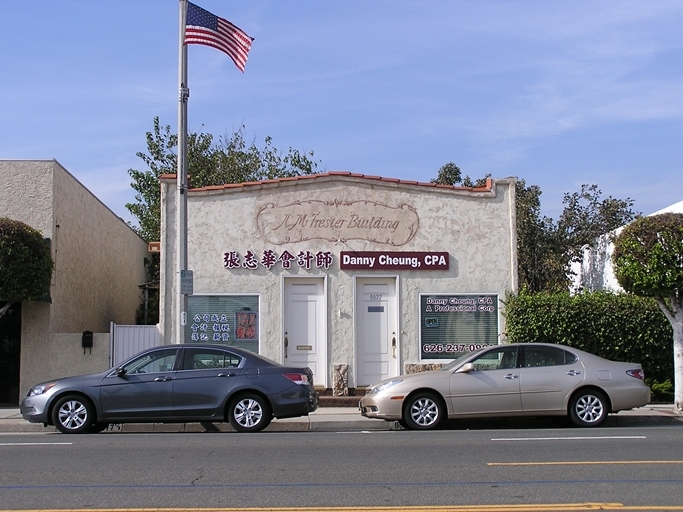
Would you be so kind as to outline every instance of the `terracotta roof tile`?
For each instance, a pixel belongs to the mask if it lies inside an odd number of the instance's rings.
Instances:
[[[271,184],[296,181],[323,179],[328,177],[339,176],[392,183],[453,190],[467,190],[479,192],[491,190],[493,185],[493,179],[487,177],[485,185],[478,187],[471,187],[455,186],[410,180],[369,175],[354,173],[347,171],[328,171],[330,172],[322,173],[281,178],[252,182],[235,183],[220,185],[207,186],[199,188],[191,188],[192,191],[212,191],[224,189],[244,188],[254,186],[261,186],[265,184]],[[167,180],[176,179],[176,174],[164,174],[159,176],[159,180]]]

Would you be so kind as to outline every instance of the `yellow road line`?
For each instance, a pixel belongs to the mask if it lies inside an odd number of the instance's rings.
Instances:
[[[663,506],[659,505],[627,506],[620,503],[570,503],[566,504],[532,504],[441,506],[410,506],[388,507],[312,507],[240,508],[123,508],[101,509],[38,509],[17,511],[13,510],[0,510],[0,512],[518,512],[522,511],[539,512],[562,512],[603,510],[622,511],[683,511],[683,506]]]
[[[538,462],[491,462],[486,464],[489,466],[537,466],[560,465],[617,465],[640,464],[683,464],[683,461],[677,460],[645,460],[643,461],[560,461]]]

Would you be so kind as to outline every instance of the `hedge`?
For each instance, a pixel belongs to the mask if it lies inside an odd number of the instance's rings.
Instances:
[[[508,341],[512,343],[531,342],[559,343],[592,353],[611,360],[640,363],[643,367],[646,378],[662,382],[673,378],[673,329],[654,300],[622,293],[595,292],[575,295],[564,294],[521,294],[517,296],[508,296],[505,301],[505,314]]]

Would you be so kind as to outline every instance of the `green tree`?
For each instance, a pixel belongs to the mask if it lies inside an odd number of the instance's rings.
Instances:
[[[462,183],[462,176],[460,168],[455,164],[453,162],[449,162],[441,167],[438,172],[437,177],[431,180],[431,183],[446,185],[456,185]]]
[[[527,185],[525,180],[517,178],[516,189],[516,207],[518,250],[518,278],[520,288],[530,292],[569,290],[571,279],[571,263],[581,259],[584,247],[594,244],[598,236],[611,231],[632,221],[636,216],[632,209],[633,201],[629,199],[602,198],[602,193],[597,185],[582,185],[580,192],[565,194],[563,200],[564,209],[557,222],[541,214],[541,189],[536,185]],[[462,177],[461,169],[450,161],[440,168],[433,183],[473,187],[483,185],[489,175],[473,181],[469,176]]]
[[[557,222],[547,217],[541,217],[534,201],[527,203],[522,199],[526,193],[537,197],[540,209],[540,189],[533,187],[518,192],[517,216],[534,215],[539,229],[528,231],[521,229],[518,221],[518,252],[535,253],[535,260],[520,261],[520,265],[529,264],[528,268],[520,268],[519,274],[527,273],[540,279],[526,283],[530,291],[564,291],[570,287],[572,275],[571,263],[582,261],[585,247],[594,247],[599,236],[610,232],[630,222],[639,215],[632,210],[634,201],[630,199],[602,198],[602,191],[595,184],[591,185],[583,184],[579,192],[564,193],[563,202],[564,208]],[[532,210],[527,210],[531,204],[535,205]]]
[[[257,146],[255,141],[248,143],[244,135],[244,126],[231,135],[224,135],[217,142],[211,134],[191,132],[188,136],[188,172],[191,187],[196,188],[207,186],[266,180],[314,173],[318,163],[313,160],[313,151],[300,151],[290,147],[286,152],[273,148],[272,137],[266,137],[262,147]],[[149,167],[145,170],[128,169],[132,180],[131,186],[136,192],[135,203],[129,203],[125,206],[138,221],[138,226],[134,228],[142,238],[148,241],[160,240],[160,192],[159,177],[164,174],[175,174],[177,170],[177,135],[172,133],[169,125],[161,127],[159,118],[155,116],[153,132],[146,133],[147,153],[138,152],[137,156]]]
[[[555,227],[552,219],[541,215],[541,189],[536,185],[527,186],[525,180],[518,179],[516,185],[516,211],[518,280],[520,289],[530,292],[548,291],[566,288],[567,278],[561,256],[561,244],[556,236]]]
[[[231,135],[224,135],[217,142],[211,134],[191,132],[188,136],[188,173],[191,187],[198,188],[207,186],[266,180],[315,173],[318,163],[313,160],[313,151],[300,151],[290,147],[286,152],[273,148],[272,137],[266,137],[262,146],[258,147],[254,141],[248,143],[244,135],[244,126]],[[138,152],[137,156],[148,166],[145,170],[128,169],[132,180],[131,186],[135,191],[135,202],[124,205],[139,222],[133,228],[146,241],[159,241],[161,231],[161,204],[159,176],[166,174],[177,174],[177,134],[172,133],[170,125],[161,126],[159,118],[155,116],[152,131],[146,133],[147,152]],[[158,290],[150,288],[147,300],[147,323],[155,324],[158,320]],[[152,284],[159,279],[159,255],[154,253],[147,263],[148,283]],[[137,323],[144,323],[145,307],[144,303],[138,308]]]
[[[673,328],[674,386],[674,407],[677,412],[683,412],[683,213],[667,213],[637,219],[622,230],[614,239],[614,250],[612,261],[616,277],[621,287],[628,292],[647,297],[653,297]]]
[[[583,184],[579,192],[565,193],[563,201],[564,209],[556,225],[557,236],[564,244],[564,260],[570,263],[580,261],[583,257],[583,251],[585,247],[594,245],[598,237],[612,231],[633,221],[638,216],[632,209],[634,201],[629,198],[623,200],[614,198],[610,196],[604,199],[601,198],[602,192],[597,185],[589,185]]]
[[[466,187],[476,187],[485,185],[487,178],[492,175],[488,174],[483,178],[473,181],[468,174],[463,178],[460,168],[452,162],[449,162],[441,167],[438,172],[437,177],[431,180],[431,183],[446,185],[460,185]]]
[[[0,309],[0,316],[4,315],[13,303],[44,298],[49,294],[51,277],[54,268],[49,245],[40,232],[21,222],[7,218],[0,218],[0,300],[6,303]]]

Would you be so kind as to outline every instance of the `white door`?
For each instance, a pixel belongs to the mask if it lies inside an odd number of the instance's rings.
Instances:
[[[396,278],[356,278],[356,364],[357,368],[356,377],[356,387],[364,387],[375,383],[381,380],[398,374],[398,333],[396,309]]]
[[[324,291],[324,278],[285,278],[284,309],[284,359],[283,364],[290,366],[309,367],[314,375],[314,385],[327,387],[326,342],[326,313]]]

